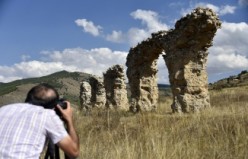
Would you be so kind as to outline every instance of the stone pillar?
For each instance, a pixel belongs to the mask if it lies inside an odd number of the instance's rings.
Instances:
[[[90,82],[84,81],[81,83],[80,90],[80,101],[81,109],[86,110],[91,109],[92,107],[91,99],[92,95],[91,94],[92,90],[91,89],[91,85],[88,83]]]
[[[94,76],[89,78],[89,82],[91,86],[91,96],[92,94],[91,99],[92,107],[103,108],[105,108],[106,100],[106,94],[103,81],[103,78]]]
[[[206,68],[207,57],[208,55],[207,49],[212,45],[212,41],[215,34],[218,28],[220,28],[221,23],[216,15],[213,11],[209,9],[197,8],[190,14],[176,22],[175,29],[168,32],[164,39],[164,48],[166,55],[163,56],[167,66],[169,73],[169,78],[173,95],[173,101],[172,108],[173,112],[197,112],[202,108],[210,106],[210,102],[208,90],[208,78]]]
[[[128,110],[129,108],[128,104],[127,91],[125,82],[125,78],[124,69],[122,66],[118,65],[114,65],[107,70],[106,73],[103,74],[104,78],[104,82],[106,93],[106,100],[107,98],[106,106],[111,109],[112,108],[114,108],[118,110]]]

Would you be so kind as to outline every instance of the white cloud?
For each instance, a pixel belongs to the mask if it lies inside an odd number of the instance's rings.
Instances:
[[[94,36],[98,36],[100,35],[100,31],[102,28],[102,27],[98,25],[97,26],[91,21],[86,20],[88,19],[78,19],[76,20],[75,21],[75,22],[78,26],[83,27],[84,32],[86,32],[92,34]]]
[[[125,64],[125,63],[127,52],[119,51],[112,51],[111,49],[107,48],[97,48],[89,50],[84,49],[80,48],[72,48],[70,49],[65,49],[62,51],[54,51],[49,54],[49,60],[57,62],[61,62],[66,65],[71,66],[75,66],[79,70],[85,73],[84,69],[91,70],[86,73],[92,73],[97,74],[99,75],[109,67],[115,64]]]
[[[220,16],[221,15],[230,14],[234,14],[236,7],[235,6],[225,5],[226,6],[222,6],[219,11]]]
[[[238,1],[240,6],[246,6],[244,7],[248,6],[248,0],[240,0]]]
[[[194,3],[196,4],[191,3],[189,7],[189,8],[186,9],[182,8],[181,10],[181,14],[184,16],[192,11],[194,8],[199,7],[209,8],[216,12],[218,15],[222,16],[228,14],[234,14],[236,9],[236,6],[225,5],[219,6],[214,5],[210,3],[198,2],[200,3]]]
[[[17,63],[11,66],[0,66],[0,70],[2,78],[0,78],[0,81],[3,82],[7,82],[15,79],[19,79],[29,77],[37,77],[46,75],[65,69],[69,71],[74,71],[76,68],[72,66],[67,66],[60,62],[52,62],[34,61],[25,61],[27,62],[23,62]]]
[[[113,33],[106,36],[106,40],[117,43],[121,43],[124,42],[125,37],[124,39],[125,34],[124,36],[122,32],[123,31],[117,31],[115,30],[111,32]]]
[[[143,25],[147,26],[148,31],[151,32],[155,32],[161,30],[168,30],[168,26],[165,24],[163,24],[160,20],[159,22],[159,17],[158,13],[157,13],[153,11],[147,10],[143,10],[139,9],[135,11],[130,14],[134,19],[136,19],[141,20]]]
[[[169,28],[166,24],[161,22],[160,20],[160,16],[156,12],[148,10],[143,10],[139,9],[129,14],[131,17],[137,20],[141,20],[142,24],[144,27],[143,28],[131,27],[128,31],[124,32],[120,30],[113,30],[111,34],[103,35],[104,38],[108,41],[110,41],[116,43],[124,43],[126,42],[133,46],[145,39],[149,37],[151,33],[156,32],[162,30],[168,30]],[[85,19],[77,19],[75,22],[77,25],[83,27],[83,30],[93,35],[94,36],[99,36],[102,28],[101,26],[97,26],[91,21],[89,21]]]
[[[212,47],[211,47],[209,51],[208,70],[210,76],[214,76],[214,74],[219,73],[223,73],[238,70],[240,71],[248,68],[248,24],[243,22],[239,23],[233,23],[223,22],[222,25],[222,29],[218,30]]]
[[[139,9],[135,11],[131,13],[130,12],[131,17],[137,20],[141,20],[142,24],[144,27],[143,28],[131,27],[128,31],[124,33],[123,31],[117,31],[115,30],[111,32],[113,33],[106,36],[106,40],[113,42],[119,43],[123,42],[127,42],[132,46],[134,46],[139,42],[146,39],[147,38],[152,34],[150,33],[156,32],[162,30],[167,30],[170,28],[164,22],[163,24],[160,20],[159,21],[160,17],[156,12],[148,10],[143,10]]]
[[[129,44],[132,46],[134,46],[141,42],[149,37],[151,33],[148,31],[144,29],[134,28],[130,28],[127,34]]]
[[[216,12],[219,12],[220,8],[219,7],[209,3],[204,3],[203,2],[195,4],[195,7],[204,7],[209,8]]]
[[[46,51],[42,53],[43,56],[40,61],[35,60],[31,61],[25,61],[15,64],[11,66],[0,66],[0,70],[1,74],[0,78],[0,82],[7,82],[18,79],[30,77],[37,77],[47,75],[58,71],[65,70],[73,72],[74,71],[78,71],[97,75],[101,75],[105,71],[111,66],[116,64],[120,64],[125,65],[126,57],[128,52],[118,51],[113,51],[108,48],[98,48],[87,50],[80,48],[69,48],[62,51]]]

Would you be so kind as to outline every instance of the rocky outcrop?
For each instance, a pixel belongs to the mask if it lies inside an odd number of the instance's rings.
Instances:
[[[81,109],[86,110],[91,109],[92,107],[91,98],[92,96],[91,91],[92,93],[91,86],[89,83],[90,82],[84,81],[81,83],[80,90],[80,101]]]
[[[191,13],[187,15],[178,21],[176,22],[175,29],[167,31],[161,31],[139,44],[135,48],[131,48],[128,55],[126,64],[128,68],[127,71],[127,75],[131,89],[131,96],[132,100],[131,107],[132,111],[148,111],[156,109],[158,96],[157,81],[157,60],[160,54],[164,51],[166,53],[163,56],[169,72],[169,78],[173,95],[173,101],[172,108],[173,112],[194,112],[210,105],[209,101],[207,71],[206,73],[207,50],[212,44],[213,38],[218,28],[220,28],[221,23],[215,13],[211,9],[197,8]]]
[[[125,78],[124,69],[123,67],[119,65],[116,65],[111,67],[103,74],[104,78],[104,82],[106,93],[106,98],[107,102],[106,103],[106,107],[110,108],[114,108],[118,110],[128,110],[129,108],[128,104],[127,91],[125,82]]]

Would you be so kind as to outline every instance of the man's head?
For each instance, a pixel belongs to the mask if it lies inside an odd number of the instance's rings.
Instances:
[[[36,105],[43,106],[45,108],[53,108],[55,106],[57,101],[59,100],[59,96],[57,90],[52,86],[48,84],[44,83],[43,83],[36,86],[34,86],[28,93],[25,102],[28,103]]]

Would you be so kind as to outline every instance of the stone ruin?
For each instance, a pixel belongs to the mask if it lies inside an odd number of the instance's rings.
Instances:
[[[102,108],[104,108],[106,103],[106,94],[103,81],[103,78],[95,77],[91,77],[89,80],[89,82],[91,86],[91,95],[92,93],[91,102],[93,107]]]
[[[88,110],[92,108],[91,99],[92,95],[91,94],[92,89],[91,91],[91,85],[88,83],[90,82],[84,81],[81,83],[80,90],[80,98],[79,96],[80,101],[81,109],[86,110]]]
[[[114,108],[118,110],[128,110],[129,108],[128,104],[127,91],[125,82],[125,78],[124,69],[122,66],[118,65],[115,65],[111,67],[103,74],[104,79],[104,83],[106,92],[106,98],[107,102],[106,103],[106,107],[110,108],[110,109]]]
[[[169,79],[171,86],[173,97],[173,103],[171,105],[173,112],[196,112],[205,107],[210,106],[208,87],[208,82],[206,69],[206,65],[208,53],[208,49],[212,44],[213,38],[217,30],[222,25],[216,14],[211,9],[197,8],[192,13],[187,15],[176,22],[175,28],[168,31],[161,31],[152,34],[152,37],[142,42],[135,47],[130,49],[127,59],[126,65],[127,67],[127,75],[129,82],[131,94],[131,98],[130,109],[135,112],[140,111],[149,111],[156,110],[158,99],[157,72],[157,61],[159,56],[162,55],[169,72]],[[104,82],[102,78],[93,77],[81,84],[80,98],[81,104],[85,109],[89,109],[93,107],[103,108],[104,107],[128,110],[128,106],[127,93],[123,68],[119,65],[115,65],[107,70],[104,76]]]
[[[162,31],[152,34],[152,37],[142,42],[135,47],[130,49],[127,59],[126,65],[127,67],[127,76],[129,81],[131,92],[131,110],[136,111],[147,111],[156,110],[158,98],[157,75],[158,70],[157,67],[157,61],[159,56],[164,52],[163,57],[168,69],[170,82],[173,95],[173,99],[172,108],[173,112],[193,112],[198,111],[202,108],[210,106],[208,87],[208,81],[206,69],[206,65],[208,52],[208,48],[212,45],[212,41],[217,29],[221,27],[221,22],[215,13],[211,9],[197,8],[191,13],[187,15],[176,22],[175,29],[167,31]]]
[[[94,107],[100,108],[104,108],[106,103],[106,94],[103,81],[103,78],[102,78],[94,76],[92,77],[90,77],[88,81],[84,81],[81,83],[80,94],[80,100],[81,108],[85,110],[88,110]]]
[[[125,82],[125,78],[124,69],[123,67],[119,65],[115,65],[115,66],[109,68],[103,75],[104,79],[103,78],[94,76],[89,78],[88,81],[84,81],[81,83],[80,94],[80,104],[82,109],[87,111],[95,107],[100,108],[104,108],[106,107],[111,109],[114,108],[118,110],[128,110],[129,108],[127,95],[127,91]]]

